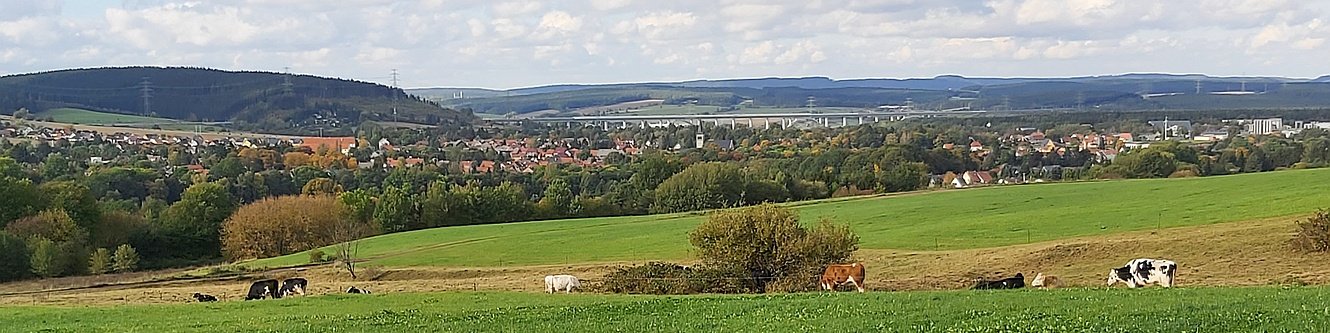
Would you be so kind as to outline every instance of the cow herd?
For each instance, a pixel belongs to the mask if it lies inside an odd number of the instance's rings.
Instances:
[[[1153,284],[1168,288],[1174,286],[1178,265],[1174,261],[1142,258],[1132,260],[1123,266],[1111,269],[1106,280],[1109,287],[1121,282],[1131,288],[1143,287]],[[275,299],[305,294],[308,286],[308,279],[296,277],[282,280],[266,279],[253,282],[244,300]],[[819,280],[820,289],[829,291],[846,284],[852,285],[858,292],[865,292],[865,266],[861,263],[834,264],[827,267]],[[550,293],[562,292],[569,293],[582,288],[581,281],[572,274],[549,275],[544,278],[545,292]],[[1006,289],[1017,289],[1026,287],[1025,278],[1021,272],[1012,277],[995,280],[977,279],[972,289],[979,290]],[[1028,286],[1038,288],[1053,288],[1059,285],[1059,277],[1038,273]],[[191,297],[200,302],[217,302],[218,298],[208,294],[194,293]],[[369,290],[352,286],[345,292],[349,294],[370,294]]]
[[[1174,284],[1178,265],[1173,261],[1143,258],[1130,260],[1125,266],[1110,269],[1107,280],[1107,287],[1121,282],[1131,288],[1143,287],[1153,284],[1170,289]],[[977,290],[990,289],[1016,289],[1025,287],[1024,278],[1021,273],[1017,273],[1014,277],[997,280],[989,280],[979,279],[972,288]],[[1057,286],[1059,281],[1057,277],[1040,273],[1035,278],[1029,285],[1038,288],[1052,288]]]
[[[309,284],[308,279],[296,277],[282,280],[280,282],[276,279],[265,279],[252,282],[246,294],[245,300],[259,300],[268,298],[279,299],[284,297],[301,296],[305,295]],[[192,297],[198,302],[213,302],[220,301],[218,297],[211,295],[199,293],[193,293]],[[370,294],[369,290],[352,286],[345,292],[349,294]]]
[[[1122,283],[1131,288],[1143,287],[1153,284],[1168,288],[1173,286],[1178,266],[1174,261],[1142,258],[1132,260],[1122,267],[1111,269],[1108,276],[1107,285],[1111,287],[1117,283]],[[865,266],[861,263],[828,265],[818,282],[822,290],[831,291],[842,285],[850,284],[860,293],[865,291]],[[971,290],[1017,289],[1026,287],[1025,276],[1020,272],[1012,277],[994,280],[977,279]],[[561,274],[545,276],[545,292],[550,293],[561,291],[568,293],[581,288],[580,280],[572,275]],[[1060,284],[1060,279],[1056,276],[1038,273],[1028,285],[1035,288],[1057,288]]]

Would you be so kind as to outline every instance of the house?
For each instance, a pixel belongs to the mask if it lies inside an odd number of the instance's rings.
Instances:
[[[967,171],[960,176],[962,177],[956,177],[963,179],[966,184],[972,185],[987,184],[991,184],[993,180],[992,175],[987,172],[979,171]]]
[[[978,152],[983,150],[984,148],[983,144],[976,140],[973,140],[969,145],[971,153],[972,152]]]
[[[969,186],[969,185],[964,179],[964,177],[955,177],[950,184],[951,187],[956,188],[965,188]]]
[[[313,151],[317,152],[321,148],[338,151],[344,154],[349,154],[351,148],[354,148],[356,143],[357,139],[353,137],[309,137],[305,138],[302,138],[299,147],[306,147]]]
[[[476,171],[480,173],[490,173],[495,171],[495,162],[490,160],[481,161],[480,166],[476,167]]]

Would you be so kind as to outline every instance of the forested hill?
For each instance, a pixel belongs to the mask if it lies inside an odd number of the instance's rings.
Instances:
[[[0,112],[11,113],[22,107],[38,113],[50,109],[67,107],[118,113],[154,116],[193,121],[234,121],[238,127],[283,132],[292,132],[349,127],[366,120],[399,120],[405,122],[446,125],[470,122],[471,116],[407,94],[400,89],[372,83],[314,76],[264,72],[238,72],[198,68],[127,67],[65,70],[0,77]]]

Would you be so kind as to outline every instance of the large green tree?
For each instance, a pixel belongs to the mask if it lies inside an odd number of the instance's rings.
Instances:
[[[201,183],[189,187],[184,193],[181,200],[172,205],[163,212],[158,221],[161,230],[167,237],[176,241],[173,245],[182,254],[189,258],[212,258],[220,255],[220,243],[219,239],[222,222],[234,212],[237,205],[225,187],[216,183]]]
[[[652,209],[657,212],[678,212],[737,206],[742,203],[745,186],[744,177],[738,166],[730,163],[724,163],[712,162],[695,164],[672,176],[660,184],[655,190],[655,204]]]
[[[28,276],[30,264],[29,255],[30,251],[25,241],[20,237],[15,236],[0,230],[0,281],[10,281],[20,279]]]

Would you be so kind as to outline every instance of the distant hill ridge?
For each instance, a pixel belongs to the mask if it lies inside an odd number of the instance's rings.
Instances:
[[[67,107],[126,114],[149,115],[183,120],[232,121],[242,128],[283,132],[344,131],[364,120],[396,120],[432,124],[456,124],[470,121],[470,116],[410,95],[399,89],[368,82],[305,75],[252,71],[228,71],[205,68],[181,67],[108,67],[102,68],[71,69],[12,75],[0,77],[0,112],[10,113],[22,107],[36,112]]]
[[[561,92],[601,88],[618,88],[647,86],[697,88],[789,88],[812,89],[857,88],[878,88],[932,90],[944,90],[996,85],[1041,82],[1101,83],[1128,80],[1199,80],[1207,82],[1289,83],[1312,82],[1330,82],[1330,74],[1312,80],[1280,77],[1224,77],[1195,74],[1131,73],[1116,75],[1060,77],[968,77],[957,75],[942,75],[931,78],[885,78],[835,79],[821,76],[799,77],[776,77],[655,82],[595,84],[561,84],[509,89],[454,88],[448,87],[407,89],[408,92],[435,97],[449,97],[457,91],[470,92],[469,97],[485,97],[522,95]]]
[[[720,110],[745,106],[781,108],[804,108],[811,96],[820,107],[874,108],[885,105],[907,105],[924,110],[949,110],[953,109],[994,110],[1064,109],[1087,110],[1189,109],[1198,110],[1219,108],[1240,109],[1285,109],[1330,108],[1330,76],[1313,79],[1274,77],[1220,77],[1197,74],[1135,73],[1116,75],[1042,78],[1024,77],[1001,78],[946,75],[930,78],[837,80],[825,77],[761,78],[632,83],[555,85],[507,90],[435,88],[408,90],[413,94],[439,101],[444,105],[493,114],[520,114],[557,109],[552,115],[569,115],[580,109],[651,99],[662,99],[667,105],[692,104],[715,106],[699,110]]]

